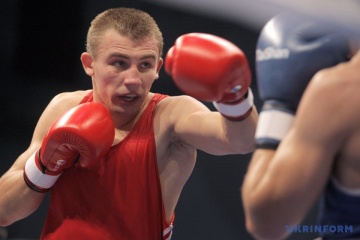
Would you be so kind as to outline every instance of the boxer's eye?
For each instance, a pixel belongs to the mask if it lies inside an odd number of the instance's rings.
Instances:
[[[117,61],[112,64],[116,66],[116,67],[123,68],[127,68],[127,63],[123,61]]]
[[[147,62],[143,62],[141,65],[142,70],[143,69],[146,69],[151,68],[152,64],[151,66],[151,63]]]

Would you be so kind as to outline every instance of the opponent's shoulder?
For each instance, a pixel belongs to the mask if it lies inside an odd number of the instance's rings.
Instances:
[[[331,67],[323,69],[316,73],[312,81],[317,85],[322,85],[330,87],[334,87],[341,86],[346,87],[350,84],[360,84],[360,55],[360,51],[352,57],[349,61],[343,62]]]
[[[360,61],[356,62],[351,60],[348,62],[341,63],[333,67],[321,70],[314,76],[303,97],[302,103],[305,108],[314,110],[308,116],[315,116],[322,121],[326,120],[328,128],[333,127],[338,130],[344,132],[344,127],[351,132],[358,127],[358,123],[360,120],[360,113],[358,105],[360,101],[360,96],[359,92],[360,86]],[[310,113],[310,110],[306,112]]]
[[[352,102],[357,103],[360,98],[360,94],[358,94],[360,87],[360,58],[356,60],[354,59],[347,62],[341,63],[333,67],[324,69],[318,72],[313,78],[310,85],[310,91],[316,93],[317,99],[321,100],[322,99],[330,102],[334,102],[339,101],[339,103],[345,103],[352,104]]]

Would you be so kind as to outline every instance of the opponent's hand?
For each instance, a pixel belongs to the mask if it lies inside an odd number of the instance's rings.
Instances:
[[[241,120],[245,118],[250,114],[253,104],[253,99],[252,94],[249,88],[251,81],[251,75],[245,54],[236,46],[232,43],[222,38],[210,34],[200,33],[190,33],[181,36],[177,39],[174,46],[170,48],[165,59],[165,69],[168,74],[171,75],[175,83],[183,92],[200,100],[207,101],[212,101],[219,112],[230,119],[235,120]]]
[[[256,73],[260,98],[265,102],[260,113],[256,136],[258,147],[275,149],[292,124],[299,103],[305,89],[316,72],[324,68],[330,67],[349,59],[349,42],[345,35],[341,32],[335,30],[332,26],[317,20],[285,13],[276,16],[265,25],[260,34],[257,45],[256,56]]]
[[[114,125],[109,112],[104,106],[98,103],[92,102],[78,105],[64,114],[52,125],[44,139],[41,148],[36,152],[27,160],[24,171],[24,178],[29,187],[38,192],[46,192],[51,188],[61,174],[63,170],[72,166],[77,162],[83,167],[87,166],[93,161],[101,159],[106,153],[112,145],[114,138]]]

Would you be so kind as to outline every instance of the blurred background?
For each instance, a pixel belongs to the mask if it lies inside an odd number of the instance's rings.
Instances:
[[[0,165],[0,176],[8,169],[19,154],[25,150],[30,142],[33,130],[40,115],[52,97],[60,92],[91,88],[91,81],[83,71],[79,58],[81,53],[85,50],[85,37],[91,20],[99,13],[107,8],[124,6],[142,9],[154,17],[163,33],[165,42],[164,53],[170,48],[178,36],[191,32],[202,32],[214,34],[230,40],[242,49],[248,58],[254,79],[252,85],[255,96],[255,103],[259,109],[262,104],[258,101],[254,68],[255,46],[260,29],[273,15],[285,8],[290,9],[295,8],[312,14],[313,7],[309,10],[307,5],[301,8],[280,4],[275,1],[247,0],[152,0],[110,0],[106,1],[84,0],[72,1],[2,0],[0,4],[0,76],[1,80],[0,95],[0,122],[1,126],[0,145],[1,158]],[[240,195],[240,187],[251,155],[215,157],[199,151],[197,163],[193,173],[184,189],[177,207],[173,238],[175,240],[210,239],[252,239],[245,231],[243,211]],[[38,210],[30,216],[4,229],[0,229],[0,239],[5,239],[5,234],[10,239],[39,239],[48,204],[48,197]],[[162,69],[159,80],[155,82],[152,91],[172,95],[182,94],[174,85],[170,77]],[[303,223],[304,224],[315,224],[316,206]],[[295,234],[288,239],[312,239],[316,235],[308,234]],[[340,14],[334,14],[335,19]],[[337,22],[343,21],[342,17]],[[353,18],[359,17],[355,14]]]

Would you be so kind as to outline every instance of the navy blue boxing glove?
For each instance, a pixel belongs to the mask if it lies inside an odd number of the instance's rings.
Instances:
[[[349,42],[345,34],[326,23],[318,20],[288,13],[284,13],[276,16],[267,23],[262,30],[258,39],[256,54],[256,72],[259,94],[263,104],[260,114],[256,135],[257,148],[269,148],[276,149],[282,139],[293,124],[295,114],[302,95],[310,80],[319,70],[336,65],[349,59]]]

